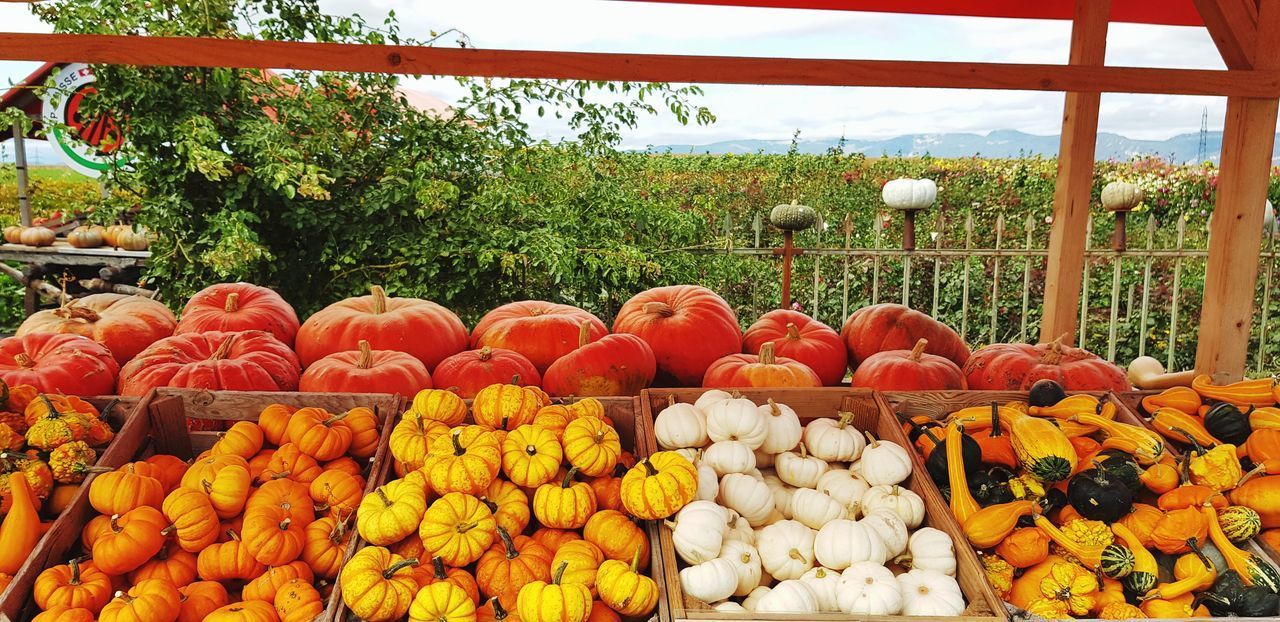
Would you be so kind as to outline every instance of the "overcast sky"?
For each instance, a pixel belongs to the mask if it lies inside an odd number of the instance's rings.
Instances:
[[[917,16],[841,12],[694,6],[595,0],[466,0],[459,2],[408,0],[321,0],[327,11],[339,13],[361,12],[370,22],[380,23],[390,9],[395,11],[406,36],[426,38],[430,32],[456,28],[466,33],[474,46],[488,48],[798,57],[1061,63],[1067,59],[1070,22]],[[1052,93],[942,90],[739,86],[706,85],[702,101],[719,117],[711,127],[682,127],[667,117],[650,119],[626,137],[627,146],[685,143],[700,144],[729,139],[788,139],[797,128],[806,138],[851,137],[886,137],[910,133],[973,132],[1009,129],[1052,135],[1060,130],[1063,95]],[[1136,138],[1162,139],[1180,133],[1199,131],[1202,109],[1208,108],[1210,130],[1222,129],[1225,100],[1221,97],[1103,95],[1100,129]],[[1220,69],[1224,67],[1207,33],[1201,28],[1112,24],[1108,41],[1107,64]],[[3,29],[33,32],[48,30],[19,3],[0,5]],[[423,79],[411,86],[450,101],[458,95],[457,85],[446,79]],[[17,82],[39,64],[0,62],[0,82]],[[544,137],[557,138],[561,129],[547,121],[535,126]]]

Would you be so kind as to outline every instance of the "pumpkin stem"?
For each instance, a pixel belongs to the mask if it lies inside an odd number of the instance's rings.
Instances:
[[[637,572],[641,549],[638,545],[634,550],[633,558],[631,562],[630,567],[631,572]],[[745,564],[749,559],[748,555],[748,559],[743,561]]]
[[[590,343],[590,331],[591,325],[589,321],[583,321],[580,325],[578,340],[578,349]]]
[[[456,525],[455,529],[457,533],[465,533],[478,526],[478,521],[474,521],[466,523],[461,523]]]
[[[109,525],[112,531],[117,534],[122,531],[122,527],[118,524],[119,514],[112,514],[109,519]]]
[[[291,523],[291,518],[287,517],[279,523],[279,529],[282,531],[287,531]]]
[[[323,425],[327,427],[332,427],[333,424],[346,418],[350,413],[350,411],[345,411],[341,413],[336,415],[332,415],[322,422],[322,426]]]
[[[385,290],[379,285],[372,285],[370,289],[373,300],[372,311],[373,314],[378,315],[382,314],[386,312],[386,304],[387,298]]]
[[[1063,345],[1065,340],[1069,338],[1071,333],[1067,331],[1046,345],[1046,351],[1041,357],[1041,363],[1055,365],[1059,363],[1063,356]]]
[[[483,346],[479,352],[477,356],[478,360],[483,362],[491,359],[492,355],[492,351],[491,347],[487,346]]]
[[[759,362],[764,365],[773,365],[775,362],[774,347],[772,342],[767,342],[761,346],[759,354]]]
[[[497,530],[498,534],[505,549],[505,555],[508,560],[517,558],[520,554],[517,548],[516,548],[510,535],[504,527],[498,525]]]
[[[921,338],[916,343],[910,352],[909,360],[913,362],[919,362],[923,355],[928,344],[928,339]]]
[[[563,560],[557,567],[553,573],[552,580],[552,584],[557,585],[561,584],[561,580],[569,562]]]
[[[1243,475],[1237,484],[1237,487],[1244,485],[1247,482],[1258,475],[1267,474],[1268,470],[1265,463],[1261,463]]]
[[[389,507],[394,503],[390,500],[387,496],[382,486],[375,489],[375,492],[383,503]]]
[[[240,536],[233,530],[229,529],[225,532],[229,538],[238,543],[241,539]]]
[[[215,361],[225,359],[227,356],[237,335],[234,333],[229,333],[226,338],[211,355],[209,360],[213,360]]]
[[[491,514],[496,514],[498,507],[497,503],[488,499],[488,497],[482,496],[477,499],[486,506],[489,510]]]
[[[658,472],[652,465],[649,460],[650,459],[645,458],[640,461],[640,464],[643,465],[647,473],[647,476],[657,476]]]
[[[357,369],[368,369],[372,366],[373,358],[373,354],[371,346],[367,340],[361,339],[358,343],[358,347],[360,354],[356,366]]]
[[[991,430],[988,435],[993,438],[1001,436],[1003,433],[1001,425],[1001,421],[999,415],[999,404],[995,401],[991,401]]]
[[[674,406],[677,402],[675,396],[670,394],[667,397],[667,403],[668,407]]]
[[[14,359],[18,366],[24,368],[30,368],[34,367],[34,362],[32,358],[25,353],[19,353],[14,356]]]
[[[239,293],[235,292],[227,294],[224,305],[224,312],[231,313],[239,310]]]
[[[656,314],[664,318],[668,318],[674,316],[674,310],[667,303],[658,301],[651,301],[643,304],[642,308],[644,313],[652,315]]]
[[[73,558],[69,561],[69,565],[71,572],[71,577],[68,583],[70,585],[77,586],[81,584],[80,566],[78,565],[83,558]]]
[[[451,432],[451,440],[454,450],[455,456],[461,456],[466,453],[466,449],[460,444],[460,439],[461,429]]]
[[[838,413],[838,428],[842,429],[846,427],[852,423],[853,416],[853,412],[842,412],[844,411]]]
[[[788,553],[789,557],[798,561],[804,562],[807,561],[801,552],[797,548],[792,548]]]
[[[497,596],[491,598],[490,602],[492,603],[495,615],[495,620],[500,622],[508,617],[508,613],[502,606]]]
[[[574,476],[578,473],[579,469],[574,465],[566,474],[562,481],[561,488],[568,488],[572,484]],[[656,472],[652,473],[656,475]]]
[[[863,434],[867,438],[868,442],[868,446],[873,448],[878,446],[879,441],[868,431],[864,431]]]
[[[520,386],[520,382],[521,378],[519,374],[514,374],[512,377],[511,383],[510,384],[518,386]]]
[[[1214,565],[1203,552],[1197,541],[1197,538],[1193,536],[1187,539],[1187,544],[1205,567],[1210,570],[1216,570]]]
[[[339,519],[335,521],[334,527],[330,530],[329,539],[332,543],[337,544],[342,543],[345,537],[346,526],[345,521],[347,519]]]
[[[788,322],[786,325],[786,337],[791,340],[800,340],[800,334],[799,329],[796,324]]]
[[[448,578],[445,566],[441,557],[437,555],[432,558],[433,574],[434,578],[438,580],[444,580]]]
[[[772,398],[768,398],[768,403],[771,412],[771,416],[777,417],[783,415],[780,409],[776,403]]]
[[[407,567],[415,566],[419,565],[419,560],[416,558],[408,558],[395,563],[382,571],[382,575],[385,580],[390,580],[396,572]]]

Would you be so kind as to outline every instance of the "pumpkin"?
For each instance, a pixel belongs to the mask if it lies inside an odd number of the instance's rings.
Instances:
[[[304,527],[315,520],[314,507],[309,495],[309,491],[306,485],[287,479],[276,479],[265,483],[257,489],[244,506],[245,514],[258,508],[274,508],[287,510],[289,518],[300,527]],[[243,515],[235,519],[243,521]]]
[[[1083,518],[1113,523],[1132,511],[1133,499],[1133,491],[1121,481],[1102,468],[1106,462],[1097,462],[1098,468],[1085,470],[1071,478],[1068,486],[1067,497],[1069,503]]]
[[[135,230],[132,226],[116,233],[115,246],[123,250],[132,251],[142,251],[148,249],[150,244],[150,240],[145,231],[141,231]]]
[[[127,574],[130,584],[136,584],[140,581],[147,579],[162,579],[168,581],[177,587],[183,587],[195,581],[197,573],[197,558],[193,553],[182,550],[176,543],[170,542],[153,558]]]
[[[300,409],[293,414],[286,429],[286,445],[291,444],[296,445],[299,451],[321,462],[334,460],[345,454],[351,443],[352,433],[344,421],[346,413],[334,415],[321,408],[308,407]]]
[[[823,385],[832,386],[839,384],[843,380],[847,367],[847,355],[844,344],[837,332],[830,327],[798,311],[779,309],[764,314],[743,333],[743,351],[748,352],[759,352],[764,343],[773,343],[775,355],[792,359],[807,366],[817,374]]]
[[[607,560],[601,564],[597,574],[596,585],[601,601],[621,615],[631,617],[641,617],[650,614],[656,606],[659,596],[658,586],[654,580],[638,572],[639,550],[637,550],[630,563],[616,560]]]
[[[492,597],[484,605],[478,608],[476,613],[478,622],[521,622],[517,614],[509,611],[500,604],[498,597]]]
[[[344,518],[353,515],[362,498],[365,485],[363,478],[343,471],[326,469],[314,480],[309,484],[309,492],[312,500],[316,502],[318,511],[328,511],[331,515]]]
[[[485,314],[476,325],[471,334],[472,348],[492,347],[516,352],[532,363],[539,373],[543,372],[556,360],[572,351],[577,343],[580,326],[585,322],[591,325],[590,332],[592,342],[608,334],[608,328],[596,316],[578,307],[537,300],[523,300],[502,305]]]
[[[610,473],[618,462],[621,452],[620,440],[617,431],[603,420],[592,417],[580,417],[567,424],[563,437],[564,456],[571,465],[588,477],[598,477]]]
[[[292,580],[298,579],[311,583],[314,579],[314,574],[306,563],[302,561],[295,561],[285,565],[266,569],[262,574],[246,583],[242,591],[243,600],[259,600],[270,603],[274,602],[275,596],[279,589]]]
[[[246,503],[251,482],[247,461],[236,455],[220,455],[198,460],[185,472],[181,481],[181,486],[208,495],[215,511],[220,519],[228,519],[240,513]]]
[[[299,390],[305,392],[383,393],[406,395],[414,394],[420,389],[432,387],[432,379],[425,365],[418,359],[406,353],[386,350],[374,351],[368,341],[362,339],[357,344],[358,350],[332,353],[311,364],[300,378]]]
[[[544,371],[542,385],[551,396],[635,396],[652,383],[656,373],[656,360],[650,346],[638,336],[627,334],[610,334],[589,342],[591,324],[583,321],[577,348],[558,359]]]
[[[426,510],[426,487],[419,476],[416,481],[408,477],[390,482],[377,488],[362,499],[357,514],[357,530],[362,537],[378,546],[390,545],[417,531]]]
[[[1023,527],[1015,530],[995,547],[996,553],[1015,568],[1027,568],[1040,563],[1047,557],[1049,550],[1049,538],[1037,528],[1031,527]]]
[[[605,560],[604,554],[598,546],[586,540],[573,540],[561,544],[557,549],[548,567],[548,577],[550,567],[559,567],[561,563],[566,563],[566,568],[562,580],[567,583],[578,583],[588,586],[594,595],[598,569]]]
[[[405,414],[404,419],[425,419],[438,422],[450,427],[457,426],[463,422],[467,414],[467,406],[460,395],[450,390],[440,389],[426,389],[416,393],[409,409]]]
[[[35,580],[32,595],[34,602],[43,610],[59,607],[88,609],[95,613],[101,610],[104,605],[111,600],[113,591],[110,577],[104,573],[91,563],[83,563],[85,558],[72,558],[68,564],[53,566],[42,571]]]
[[[571,530],[565,530],[546,527],[541,527],[534,531],[530,537],[542,544],[549,550],[556,552],[563,544],[574,541],[583,540],[582,536],[578,532]]]
[[[480,426],[456,428],[432,441],[429,455],[422,467],[432,488],[438,493],[461,492],[474,495],[485,491],[497,475],[502,461],[500,444],[493,433]]]
[[[925,314],[901,305],[885,303],[861,308],[851,314],[842,327],[840,335],[847,348],[850,367],[856,370],[862,362],[876,353],[894,350],[910,350],[921,339],[928,340],[932,354],[949,359],[961,367],[969,358],[969,349],[955,331]]]
[[[632,333],[646,342],[654,353],[659,377],[664,384],[679,386],[700,386],[711,364],[721,358],[741,351],[741,332],[732,308],[711,290],[699,286],[679,285],[651,289],[634,296],[621,307],[613,325],[614,333]]]
[[[562,564],[553,571],[551,582],[539,581],[530,582],[520,589],[517,600],[517,608],[520,619],[525,622],[585,622],[592,608],[592,598],[589,589],[585,585],[561,582],[566,565]]]
[[[1239,381],[1228,385],[1218,386],[1213,385],[1211,377],[1206,375],[1198,375],[1192,380],[1191,387],[1205,402],[1220,401],[1240,407],[1272,407],[1278,401],[1274,393],[1275,383],[1271,378],[1265,378]]]
[[[577,466],[568,471],[560,482],[546,483],[539,486],[535,491],[532,506],[534,516],[545,526],[560,529],[575,529],[583,527],[596,511],[597,507],[593,491],[587,483],[572,481],[578,472]]]
[[[431,443],[438,438],[449,434],[449,426],[433,419],[415,416],[411,413],[407,413],[393,428],[389,441],[390,454],[396,461],[397,465],[403,465],[405,471],[421,469],[430,453]]]
[[[130,588],[127,593],[121,593],[104,606],[99,617],[100,622],[173,622],[177,619],[181,603],[181,595],[176,587],[167,581],[159,579],[142,580]]]
[[[590,516],[583,530],[583,537],[601,549],[607,559],[629,562],[639,553],[639,567],[647,569],[649,562],[650,544],[643,530],[627,515],[615,510],[604,510]]]
[[[516,377],[511,384],[502,384],[490,385],[478,393],[472,403],[473,415],[476,423],[495,429],[511,430],[531,422],[538,411],[543,405],[538,394],[531,389],[519,385]]]
[[[1162,408],[1172,408],[1187,415],[1195,415],[1202,404],[1201,398],[1195,390],[1188,387],[1171,387],[1158,394],[1144,396],[1141,401],[1142,408],[1147,414],[1152,415]]]
[[[236,455],[247,460],[251,459],[261,451],[264,443],[264,437],[261,427],[251,421],[238,421],[225,432],[218,434],[218,440],[210,449],[210,455],[222,455],[227,454]]]
[[[926,353],[928,339],[919,339],[911,350],[890,350],[872,354],[861,363],[851,378],[851,386],[873,388],[884,391],[961,390],[965,388],[964,377],[959,367],[949,359]]]
[[[530,521],[531,511],[528,497],[523,489],[510,482],[499,479],[495,479],[480,498],[493,513],[496,524],[506,529],[509,533],[518,534],[523,533]]]
[[[415,572],[415,578],[421,588],[436,582],[446,582],[451,583],[464,591],[473,603],[479,603],[479,587],[475,578],[467,570],[446,567],[440,557],[436,556],[431,559],[430,565],[420,565]]]
[[[374,350],[404,352],[417,358],[430,370],[447,357],[462,351],[467,348],[467,331],[461,320],[451,311],[433,302],[419,299],[389,297],[380,286],[373,285],[369,296],[349,298],[332,304],[311,316],[301,325],[296,338],[297,353],[304,366],[309,366],[320,359],[336,352],[356,350],[360,340],[367,340]]]
[[[244,543],[250,550],[255,559],[266,566],[279,566],[293,561],[301,554],[305,541],[304,532],[306,525],[295,523],[288,508],[271,506],[253,508],[245,512],[242,525]]]
[[[38,392],[74,395],[104,395],[114,393],[116,377],[121,368],[108,348],[88,338],[73,334],[34,333],[0,339],[0,379],[9,386],[28,385],[35,387]]]
[[[110,529],[95,540],[92,551],[96,567],[108,575],[120,575],[138,568],[164,548],[165,536],[160,532],[168,526],[168,522],[160,512],[153,507],[141,506],[122,515],[112,515],[109,523]],[[0,530],[0,542],[4,533]]]
[[[435,386],[447,388],[461,398],[470,399],[475,397],[481,390],[490,385],[505,383],[515,377],[520,379],[518,384],[538,386],[542,384],[541,374],[531,361],[522,354],[514,350],[485,346],[479,349],[461,352],[445,359],[436,367],[432,376]]]
[[[698,487],[697,471],[689,461],[675,452],[659,451],[640,461],[625,474],[621,486],[622,502],[628,513],[641,519],[652,520],[667,518],[695,498]]]
[[[19,234],[19,242],[24,245],[40,247],[51,246],[56,239],[56,233],[51,229],[42,226],[26,227]]]
[[[622,480],[620,476],[612,476],[606,475],[588,480],[588,484],[595,495],[599,509],[618,510],[624,510],[621,497],[621,484]],[[615,466],[614,473],[618,475],[625,473],[625,467],[620,463]]]
[[[1144,200],[1144,192],[1137,184],[1120,181],[1112,181],[1105,185],[1100,194],[1101,205],[1108,211],[1130,211]]]
[[[260,331],[245,331],[236,333],[222,332],[190,333],[166,338],[156,342],[139,354],[120,371],[119,394],[140,396],[157,387],[179,387],[215,390],[270,391],[292,391],[297,389],[301,369],[297,357],[289,347],[268,333]]]
[[[1155,524],[1151,535],[1153,545],[1159,550],[1169,555],[1185,553],[1191,550],[1189,541],[1204,542],[1208,539],[1208,527],[1198,507],[1188,507],[1169,511]]]
[[[96,622],[95,612],[89,609],[83,608],[71,608],[63,606],[55,606],[36,615],[30,622]]]
[[[991,505],[980,509],[967,518],[963,524],[965,535],[976,548],[984,549],[993,547],[1004,542],[1016,530],[1019,519],[1032,513],[1038,509],[1034,502],[1027,500],[1020,500],[1007,503]],[[1016,567],[1026,567],[1039,561],[1020,566],[1014,563]],[[1005,559],[1012,564],[1013,560]]]
[[[732,354],[716,360],[708,368],[702,382],[702,387],[822,387],[822,381],[813,370],[803,364],[788,358],[775,356],[772,342],[762,345],[758,356],[747,354]]]
[[[1214,438],[1219,439],[1224,443],[1228,443],[1239,446],[1244,444],[1252,431],[1248,416],[1233,405],[1225,402],[1220,402],[1211,406],[1203,417],[1204,427]]]
[[[476,561],[493,542],[496,537],[496,523],[488,507],[476,497],[458,492],[449,492],[432,503],[423,516],[419,530],[419,534],[426,549],[438,556],[449,566],[460,567]]]
[[[286,479],[303,484],[308,484],[318,477],[323,471],[317,459],[293,442],[287,442],[279,447],[272,455],[266,467],[259,477],[259,481],[264,483],[271,480]],[[312,428],[307,430],[307,434],[313,434],[309,448],[312,453],[332,452],[332,445],[325,445],[321,443],[340,443],[344,439],[349,438],[349,429],[335,427],[329,430]],[[340,429],[346,430],[346,434],[337,430]]]
[[[737,575],[733,560],[725,558],[717,558],[683,568],[679,572],[679,579],[685,595],[707,602],[714,602],[725,599],[733,595],[737,587]],[[750,605],[751,601],[749,596],[746,602]]]
[[[789,204],[779,204],[770,209],[769,220],[771,224],[785,231],[801,231],[811,227],[817,222],[817,214],[815,210],[808,206],[798,204],[798,201],[794,200]]]
[[[317,520],[306,526],[304,544],[299,557],[316,575],[326,579],[332,579],[337,576],[343,563],[351,533],[348,529],[345,520],[329,516]]]
[[[106,228],[99,226],[79,226],[66,234],[67,243],[74,248],[96,248],[102,246],[105,241],[103,235]]]
[[[1026,390],[1037,381],[1043,379],[1053,380],[1069,391],[1129,391],[1131,387],[1124,371],[1112,363],[1086,350],[1065,345],[1059,339],[1049,343],[1036,345],[1016,344],[993,344],[976,351],[963,368],[967,387],[971,390]]]
[[[287,583],[278,590],[273,602],[275,610],[279,617],[280,622],[309,622],[324,611],[325,606],[318,591],[308,582],[295,579]]]
[[[449,582],[439,582],[426,586],[417,592],[409,608],[409,622],[472,622],[476,619],[475,604],[462,589]]]
[[[89,504],[100,513],[105,515],[122,514],[140,506],[160,507],[165,495],[160,482],[154,478],[137,474],[135,465],[129,464],[117,470],[100,474],[91,481],[89,488]]]
[[[500,526],[497,530],[500,541],[489,548],[476,563],[475,579],[483,593],[490,596],[508,597],[508,603],[514,603],[520,588],[533,581],[548,581],[551,577],[552,552],[531,538],[518,535],[513,537]]]
[[[554,477],[563,458],[561,446],[552,432],[534,425],[523,425],[510,432],[502,443],[502,470],[513,483],[526,488],[534,488],[547,482]]]
[[[211,545],[200,551],[197,557],[197,568],[199,576],[205,580],[221,581],[232,580],[249,580],[257,577],[266,571],[266,566],[257,561],[253,553],[236,532],[228,531],[229,540]]]
[[[161,303],[148,297],[110,293],[99,293],[71,300],[59,308],[37,312],[23,321],[16,331],[16,336],[41,333],[63,333],[84,336],[105,346],[119,365],[123,365],[152,343],[173,334],[176,324],[173,314]]]
[[[293,347],[300,324],[295,310],[274,290],[243,282],[214,284],[198,292],[187,302],[173,334],[182,334],[194,332],[235,332],[253,330],[269,332],[288,347]]]

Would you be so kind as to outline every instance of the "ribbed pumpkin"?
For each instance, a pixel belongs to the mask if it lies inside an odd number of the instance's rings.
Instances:
[[[218,390],[265,391],[292,391],[297,389],[301,368],[297,357],[290,348],[268,333],[260,331],[192,333],[179,335],[160,340],[142,352],[121,370],[119,388],[120,394],[140,396],[157,387],[179,387]]]
[[[911,350],[891,350],[873,354],[860,364],[851,379],[851,386],[872,388],[886,391],[964,390],[964,378],[960,368],[949,359],[927,353],[928,340],[921,338]]]
[[[949,327],[925,314],[902,305],[885,303],[861,308],[851,314],[844,324],[840,333],[848,351],[850,367],[855,369],[866,359],[878,352],[910,349],[921,339],[928,339],[931,353],[951,360],[960,366],[964,365],[970,355],[970,351],[958,334]]]
[[[628,334],[610,334],[589,342],[591,323],[583,322],[580,327],[578,347],[552,363],[545,371],[542,386],[551,396],[635,396],[652,383],[656,373],[656,359],[648,344],[637,336]]]
[[[732,308],[721,298],[709,289],[697,286],[680,285],[655,288],[639,293],[626,302],[619,311],[613,326],[614,332],[635,334],[645,341],[654,352],[660,383],[673,383],[677,386],[700,386],[710,364],[721,358],[741,351],[741,332]]]
[[[388,350],[405,352],[419,359],[430,371],[442,360],[465,349],[467,342],[466,328],[455,313],[433,302],[419,299],[389,297],[381,287],[376,285],[371,288],[371,295],[349,298],[330,305],[308,318],[300,328],[296,340],[298,356],[306,367],[332,353],[358,349],[359,340],[367,340],[375,350]]]
[[[374,351],[367,340],[359,340],[358,350],[333,353],[310,365],[300,378],[299,390],[305,392],[385,393],[409,396],[422,389],[429,389],[433,387],[431,375],[421,361],[406,353],[393,351]]]
[[[792,359],[804,364],[812,369],[826,386],[838,385],[844,378],[847,368],[847,352],[843,341],[834,329],[797,310],[777,309],[764,314],[743,333],[743,350],[747,353],[757,353],[766,342],[773,342],[775,355]]]
[[[273,290],[248,283],[239,282],[216,284],[209,286],[192,296],[184,308],[174,334],[194,332],[235,332],[249,330],[260,330],[270,333],[283,343],[292,348],[300,324],[296,313],[292,306]]]
[[[1037,345],[1017,344],[994,344],[975,351],[963,369],[969,390],[1028,390],[1036,381],[1044,379],[1053,380],[1069,391],[1129,391],[1131,387],[1124,370],[1086,350],[1064,345],[1061,338],[1050,343]]]
[[[590,341],[598,340],[609,332],[604,323],[591,313],[573,306],[537,300],[524,300],[503,305],[486,314],[477,324],[471,335],[471,347],[480,348],[486,346],[514,351],[524,356],[534,365],[540,374],[545,372],[554,361],[574,350],[579,342],[579,331],[583,321],[588,324]]]
[[[772,343],[765,343],[761,348],[759,355],[741,354],[728,355],[712,363],[702,381],[702,386],[710,388],[745,387],[822,387],[822,381],[813,370],[803,364],[788,358],[775,356]]]
[[[8,386],[29,385],[44,393],[57,393],[71,395],[104,395],[113,393],[119,366],[111,352],[105,346],[85,337],[70,334],[35,333],[0,339],[0,380]]]
[[[108,293],[99,293],[71,300],[59,308],[40,311],[28,317],[16,331],[16,336],[38,333],[64,333],[84,336],[104,345],[113,355],[118,364],[123,365],[155,341],[172,335],[176,324],[173,314],[161,303],[147,297]]]
[[[531,361],[523,355],[513,350],[485,346],[479,349],[462,352],[449,357],[437,366],[432,376],[435,386],[453,391],[462,398],[471,399],[487,386],[509,382],[514,378],[519,378],[518,383],[523,386],[537,386],[542,383],[541,374]]]

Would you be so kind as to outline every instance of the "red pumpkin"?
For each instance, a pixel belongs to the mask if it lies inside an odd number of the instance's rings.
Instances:
[[[213,331],[232,332],[259,330],[269,332],[283,343],[292,348],[299,328],[299,320],[293,307],[273,290],[249,283],[238,282],[211,285],[194,295],[184,308],[175,334]]]
[[[924,352],[929,341],[920,338],[912,350],[895,350],[877,353],[868,358],[859,365],[851,380],[851,387],[867,387],[885,391],[961,390],[966,387],[961,369],[951,360]]]
[[[161,303],[147,297],[110,293],[99,293],[71,300],[60,308],[40,311],[27,318],[16,331],[17,337],[35,333],[64,333],[84,336],[104,345],[110,350],[118,364],[123,365],[152,343],[173,334],[176,321],[171,311]]]
[[[707,370],[702,386],[709,388],[748,387],[820,387],[822,384],[816,373],[808,366],[788,358],[774,356],[772,343],[766,342],[761,348],[759,355],[737,354],[726,356],[714,362]]]
[[[359,350],[331,354],[318,361],[306,369],[299,382],[299,390],[305,392],[387,393],[411,396],[423,389],[433,388],[431,376],[421,361],[406,353],[391,351],[373,351],[368,341],[360,340]]]
[[[1050,343],[1037,345],[1021,344],[993,344],[982,348],[975,352],[963,369],[968,388],[972,390],[1026,390],[1038,380],[1045,379],[1056,381],[1068,391],[1128,391],[1132,389],[1124,370],[1086,350],[1064,345],[1060,338]]]
[[[266,391],[294,391],[298,387],[300,368],[297,357],[287,346],[265,331],[217,332],[179,334],[159,341],[140,354],[120,371],[119,394],[140,396],[157,387],[181,387],[217,390]]]
[[[613,328],[615,333],[627,333],[637,335],[649,345],[655,355],[659,376],[663,382],[684,386],[698,386],[712,363],[725,356],[741,352],[741,332],[732,308],[721,298],[709,289],[699,286],[680,285],[655,288],[639,293],[624,304],[616,317]]]
[[[113,393],[120,368],[110,350],[98,342],[78,335],[50,333],[35,333],[0,339],[0,379],[9,386],[30,385],[42,392],[84,396],[89,395],[105,395]]]
[[[609,329],[594,315],[577,307],[537,300],[527,300],[509,303],[492,310],[483,317],[472,332],[471,343],[473,348],[487,346],[515,351],[529,359],[541,375],[556,360],[577,348],[579,328],[583,322],[589,322],[592,341],[609,334]]]
[[[303,365],[307,366],[332,353],[358,349],[360,339],[366,339],[375,350],[390,350],[404,352],[416,357],[431,371],[444,359],[465,349],[467,345],[466,328],[456,314],[436,303],[421,299],[388,297],[380,285],[371,287],[371,295],[346,299],[330,305],[308,318],[301,327],[296,338],[296,348]]]
[[[462,352],[445,359],[436,367],[433,377],[436,386],[453,390],[464,399],[471,399],[483,388],[490,385],[510,383],[513,378],[518,378],[517,384],[521,386],[541,386],[542,377],[532,362],[520,353],[503,348],[485,346],[479,349]]]
[[[927,339],[931,353],[951,360],[962,367],[971,355],[968,347],[953,329],[925,314],[897,304],[879,304],[861,308],[851,314],[842,327],[841,336],[847,347],[850,367],[856,370],[860,363],[876,353],[893,350],[907,350],[913,348],[919,339]]]
[[[847,370],[847,355],[844,343],[837,332],[825,324],[797,311],[778,309],[766,313],[746,330],[743,336],[743,352],[759,352],[764,343],[772,341],[776,355],[793,359],[810,367],[819,377],[825,385],[831,386],[840,384]]]
[[[605,396],[635,396],[651,384],[656,373],[656,360],[650,347],[638,336],[627,334],[612,334],[590,343],[590,324],[584,321],[580,327],[579,344],[577,349],[554,362],[543,377],[543,388],[552,396],[600,397]]]

